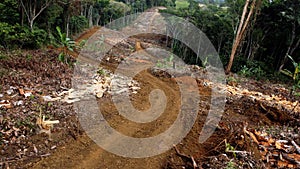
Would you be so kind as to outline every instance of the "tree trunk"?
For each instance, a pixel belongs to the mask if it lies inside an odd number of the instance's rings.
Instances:
[[[20,20],[20,24],[23,28],[24,24],[24,10],[22,6],[20,4],[19,8],[20,14],[20,19],[19,17]]]
[[[96,26],[99,26],[100,18],[101,20],[101,15],[98,15],[96,19],[96,24],[95,22]]]
[[[69,37],[69,26],[70,20],[70,16],[68,14],[67,18],[66,29],[66,37]]]
[[[22,6],[25,13],[27,17],[27,18],[31,31],[33,31],[33,27],[35,19],[49,6],[52,1],[53,0],[47,0],[43,5],[42,3],[39,9],[38,8],[38,2],[36,0],[32,3],[31,1],[27,2],[27,5],[24,4],[23,0],[20,0],[21,4],[21,6]]]
[[[88,11],[88,12],[89,27],[92,27],[93,25],[93,7],[91,4]]]
[[[251,0],[246,0],[243,11],[238,30],[233,45],[230,57],[230,59],[225,72],[226,74],[230,73],[232,65],[233,65],[233,61],[238,48],[242,40],[249,22],[251,17],[253,13],[253,11],[256,5],[256,0],[253,0],[251,6],[249,13],[248,13],[248,6],[250,1]],[[248,14],[246,20],[245,19],[247,12]]]
[[[236,34],[235,39],[233,43],[233,45],[230,57],[229,62],[227,66],[225,73],[226,72],[227,75],[231,70],[231,66],[232,67],[235,54],[238,46],[240,42],[240,34],[242,27],[244,23],[245,16],[247,12],[249,3],[249,0],[246,0],[246,3],[245,3],[243,11],[239,25],[238,30]]]

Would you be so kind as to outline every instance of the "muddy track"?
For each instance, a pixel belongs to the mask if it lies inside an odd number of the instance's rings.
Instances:
[[[119,115],[114,105],[110,99],[100,99],[99,104],[101,108],[101,111],[108,122],[114,128],[125,135],[136,137],[147,137],[156,135],[162,132],[170,126],[176,118],[180,103],[179,104],[180,98],[178,88],[175,82],[169,79],[161,79],[152,75],[147,71],[142,71],[136,78],[142,85],[140,92],[132,98],[133,104],[137,109],[144,110],[150,107],[148,96],[153,89],[160,89],[164,91],[168,99],[167,107],[163,115],[153,122],[145,124],[140,124],[132,122]],[[166,157],[171,153],[167,152],[161,155],[149,158],[141,159],[133,159],[117,156],[104,150],[92,141],[86,134],[73,141],[64,147],[59,148],[54,154],[49,157],[42,160],[34,165],[33,168],[112,168],[160,168],[164,165]],[[114,144],[113,140],[110,144]]]
[[[105,118],[113,128],[125,135],[137,138],[149,137],[157,135],[169,128],[177,118],[180,106],[180,92],[175,80],[168,78],[160,78],[153,75],[148,71],[144,70],[138,74],[135,78],[141,86],[141,88],[137,94],[130,97],[133,105],[137,110],[144,111],[150,108],[149,95],[153,90],[158,89],[162,90],[165,94],[167,98],[166,108],[163,114],[156,120],[152,122],[143,124],[130,121],[121,116],[110,98],[103,98],[98,100],[101,112]],[[58,148],[52,155],[47,158],[43,159],[29,168],[126,168],[130,169],[137,168],[154,168],[152,169],[161,168],[165,165],[167,156],[169,156],[172,150],[160,155],[149,158],[137,159],[126,158],[115,155],[104,150],[95,143],[85,134],[84,134],[63,147]],[[94,28],[79,37],[80,40],[88,38],[87,35],[91,36],[98,28]],[[150,23],[154,20],[155,15],[150,18]],[[114,65],[107,64],[105,67],[114,67]],[[115,141],[111,140],[111,144],[113,145]]]

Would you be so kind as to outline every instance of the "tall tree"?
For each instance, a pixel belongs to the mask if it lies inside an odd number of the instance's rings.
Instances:
[[[260,7],[260,1],[262,0],[252,0],[251,6],[249,10],[249,8],[250,0],[246,0],[243,10],[243,12],[240,20],[238,29],[236,33],[234,42],[233,43],[230,58],[225,72],[228,73],[231,71],[231,66],[232,68],[234,58],[236,54],[237,50],[241,43],[244,37],[246,31],[249,24],[250,18],[253,16],[255,9]],[[246,16],[247,14],[247,18]]]
[[[32,32],[33,28],[34,22],[39,15],[51,4],[53,0],[20,0],[20,2],[22,6],[27,17],[28,22],[31,30]]]

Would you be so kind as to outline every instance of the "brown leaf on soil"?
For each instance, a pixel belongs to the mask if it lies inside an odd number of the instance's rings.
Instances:
[[[299,162],[300,162],[300,155],[298,154],[294,154],[296,153],[292,154],[288,154],[288,156],[294,159]]]
[[[275,147],[278,149],[286,151],[284,150],[286,150],[284,142],[280,141],[276,141],[275,143]]]
[[[244,127],[244,132],[248,134],[257,145],[259,145],[259,143],[255,135],[251,132],[246,129],[246,127]]]
[[[281,161],[281,160],[277,162],[277,166],[280,168],[286,167],[290,164],[286,161]]]
[[[259,143],[261,144],[260,145],[264,146],[265,147],[266,147],[270,146],[270,143],[263,141]]]
[[[268,141],[269,144],[271,144],[275,143],[275,140],[273,138],[269,138]]]
[[[24,89],[20,88],[18,89],[20,94],[20,95],[24,95],[25,93],[24,94]]]

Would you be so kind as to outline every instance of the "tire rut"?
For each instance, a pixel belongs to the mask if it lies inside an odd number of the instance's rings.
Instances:
[[[31,168],[129,168],[161,168],[164,164],[166,158],[170,153],[171,150],[163,154],[153,157],[140,159],[136,159],[121,157],[108,152],[102,149],[85,134],[84,135],[73,141],[64,147],[59,148],[53,155],[37,163]],[[141,92],[133,97],[134,107],[141,108],[149,107],[143,98],[149,94],[152,89],[156,89],[158,88],[164,91],[167,97],[168,102],[165,111],[162,116],[157,119],[157,120],[147,124],[140,124],[132,122],[119,115],[118,112],[111,101],[107,100],[99,101],[103,110],[101,110],[109,123],[118,131],[126,135],[134,137],[144,137],[157,135],[162,132],[172,124],[178,115],[179,104],[180,98],[178,91],[178,87],[176,87],[176,83],[170,79],[160,79],[152,75],[147,71],[143,71],[137,76],[137,80],[143,83]],[[114,140],[111,140],[111,144],[114,144]]]

